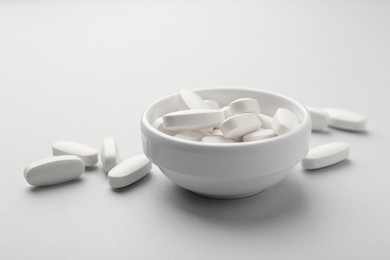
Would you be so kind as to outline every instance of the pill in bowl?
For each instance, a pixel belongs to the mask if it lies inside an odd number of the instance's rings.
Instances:
[[[207,197],[226,199],[242,198],[258,193],[274,185],[284,179],[291,169],[305,157],[308,151],[308,146],[311,130],[311,118],[306,108],[298,102],[286,96],[264,90],[240,88],[208,88],[196,90],[191,93],[184,91],[159,99],[146,108],[141,121],[141,129],[144,152],[151,162],[158,166],[168,179],[185,189]],[[214,105],[217,112],[213,113],[210,106],[199,105],[199,97],[203,100],[214,100],[218,106]],[[165,120],[167,131],[163,131],[163,127],[159,123],[160,131],[156,126],[157,119],[161,122],[165,115],[170,116]],[[200,129],[195,128],[197,118],[205,116],[211,117],[209,122],[201,121],[199,125]],[[196,100],[197,107],[183,106],[183,103],[194,104]],[[232,103],[233,113],[227,110]],[[190,112],[178,112],[192,109],[196,111]],[[184,138],[196,136],[199,138]],[[255,101],[259,104],[258,108]]]

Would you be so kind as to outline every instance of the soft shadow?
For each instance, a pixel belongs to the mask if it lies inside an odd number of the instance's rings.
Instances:
[[[258,194],[246,198],[230,200],[212,199],[200,196],[191,192],[185,190],[173,184],[171,189],[167,189],[169,199],[167,203],[171,203],[170,208],[175,208],[202,220],[218,225],[227,225],[231,227],[235,225],[243,226],[244,225],[251,225],[269,220],[273,221],[277,218],[288,218],[294,215],[303,213],[307,206],[305,202],[305,198],[303,190],[300,183],[292,176],[289,177],[272,187]]]
[[[351,164],[351,160],[347,159],[336,164],[329,166],[317,169],[311,169],[313,170],[308,169],[304,169],[303,172],[307,173],[308,175],[325,174],[335,173],[339,174],[338,171],[339,168],[344,168]]]
[[[325,129],[321,131],[313,131],[311,132],[313,136],[314,135],[321,135],[328,136],[333,134],[331,130],[328,128],[326,129]]]
[[[354,131],[343,129],[338,128],[334,127],[329,127],[333,130],[341,131],[342,132],[354,134],[364,136],[369,136],[370,134],[367,130],[363,131]]]
[[[48,191],[50,190],[64,188],[70,186],[82,184],[83,180],[82,178],[77,178],[77,179],[63,183],[59,184],[46,186],[38,187],[30,187],[29,190],[30,192],[34,193]]]
[[[92,172],[97,170],[100,168],[96,165],[89,167],[85,167],[85,172]]]
[[[152,173],[149,173],[144,177],[136,182],[132,184],[122,188],[111,188],[112,191],[119,194],[124,193],[126,193],[136,189],[140,189],[141,188],[149,182],[152,178]]]

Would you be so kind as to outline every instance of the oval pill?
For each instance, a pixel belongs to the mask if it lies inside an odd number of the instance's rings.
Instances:
[[[277,136],[276,135],[273,129],[260,129],[243,136],[243,141],[246,142],[264,140],[270,138]]]
[[[178,104],[180,109],[184,110],[191,109],[208,109],[209,107],[203,100],[200,96],[191,90],[185,89],[183,89],[179,91]]]
[[[242,113],[244,114],[240,114],[232,116],[222,122],[220,126],[220,129],[225,137],[228,138],[234,138],[243,136],[260,128],[262,123],[261,122],[256,114],[250,113]]]
[[[112,137],[106,137],[108,138],[103,138],[101,146],[101,151],[100,156],[104,171],[107,173],[114,167],[118,164],[119,160],[119,153],[117,145],[115,141]]]
[[[240,98],[230,103],[229,107],[232,115],[235,115],[243,113],[260,113],[260,108],[259,104],[257,100],[252,98]]]
[[[257,114],[259,118],[262,123],[262,128],[267,129],[272,129],[272,124],[273,118],[267,115],[260,113],[258,114]]]
[[[24,170],[24,176],[26,180],[30,185],[35,186],[44,186],[58,184],[70,181],[80,177],[84,172],[85,168],[85,164],[79,157],[72,155],[62,155],[43,159],[32,163],[27,166]]]
[[[344,142],[333,142],[318,146],[314,148],[310,149],[306,157],[302,161],[302,167],[305,169],[317,169],[332,165],[340,162],[348,158],[349,154],[349,145]]]
[[[186,110],[178,111],[167,114],[163,116],[163,125],[165,129],[172,130],[195,130],[209,128],[217,126],[224,120],[224,115],[222,111],[213,109],[195,109],[193,110]]]
[[[329,126],[340,129],[351,131],[364,131],[366,130],[367,120],[365,116],[354,112],[336,108],[325,108],[323,109],[329,116]]]
[[[329,116],[324,110],[317,108],[309,106],[305,107],[307,108],[311,116],[312,122],[312,131],[321,131],[325,130],[328,126],[329,122]]]
[[[86,167],[90,167],[96,165],[98,161],[98,152],[97,150],[86,145],[80,144],[75,142],[61,141],[59,142],[55,142],[52,146],[53,155],[55,156],[62,155],[75,155],[79,157],[84,162]]]
[[[283,108],[279,108],[274,115],[272,125],[273,125],[273,129],[277,135],[281,135],[286,133],[298,127],[299,126],[299,122],[295,114],[288,110]]]
[[[163,119],[164,118],[161,117],[157,118],[157,119],[153,121],[152,125],[153,127],[161,132],[166,134],[172,136],[178,133],[178,131],[170,130],[164,128],[163,123]]]
[[[144,154],[140,154],[130,158],[122,162],[109,171],[108,175],[109,185],[113,188],[119,188],[127,186],[137,181],[149,173],[152,167],[152,165],[148,158]]]

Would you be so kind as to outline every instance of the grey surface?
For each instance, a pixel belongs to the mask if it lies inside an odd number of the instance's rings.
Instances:
[[[0,227],[0,259],[389,259],[390,223],[389,103],[390,35],[389,1],[192,1],[146,1],[126,2],[104,1],[4,1],[0,3],[0,108],[1,132]],[[351,144],[351,158],[347,162],[315,172],[305,172],[298,165],[283,182],[260,194],[246,199],[227,201],[207,199],[182,190],[168,181],[155,166],[149,177],[121,191],[110,190],[101,166],[86,172],[80,180],[62,185],[44,188],[31,188],[23,178],[23,169],[28,163],[51,155],[50,144],[59,140],[78,141],[98,148],[102,137],[113,136],[117,141],[123,159],[141,152],[139,121],[144,108],[156,99],[184,88],[197,88],[228,85],[262,88],[286,94],[308,105],[341,107],[364,113],[369,119],[369,131],[365,135],[334,130],[312,136],[311,145],[340,140]]]

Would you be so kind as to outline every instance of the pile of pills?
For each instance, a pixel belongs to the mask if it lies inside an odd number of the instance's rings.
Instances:
[[[279,108],[272,117],[268,115],[261,113],[261,108],[258,100],[251,98],[242,98],[232,101],[228,106],[221,108],[219,104],[213,100],[204,100],[193,91],[184,89],[179,92],[177,105],[179,111],[172,112],[164,115],[156,119],[152,124],[156,129],[164,133],[175,137],[181,139],[206,143],[232,143],[258,141],[267,139],[284,134],[298,127],[300,123],[295,114],[284,108]]]
[[[258,100],[251,98],[242,98],[235,100],[225,107],[220,108],[220,106],[215,100],[204,100],[198,95],[190,90],[180,90],[177,104],[179,111],[166,114],[154,121],[152,125],[158,130],[166,134],[182,139],[207,143],[230,143],[260,141],[284,134],[298,127],[300,123],[296,116],[290,111],[284,108],[279,108],[272,117],[262,113]],[[336,128],[348,131],[359,132],[366,130],[367,120],[363,115],[353,112],[336,108],[323,108],[307,107],[312,119],[312,132],[323,131],[330,127]],[[342,161],[348,158],[349,154],[349,145],[344,142],[334,142],[321,145],[310,150],[307,155],[302,161],[302,168],[311,170],[326,167]]]
[[[184,89],[179,92],[177,104],[178,110],[164,115],[154,120],[152,126],[159,131],[176,138],[190,141],[214,144],[226,144],[259,141],[268,139],[285,134],[299,127],[300,122],[294,113],[285,108],[278,108],[273,116],[261,113],[261,108],[258,100],[251,98],[242,98],[232,101],[228,106],[222,107],[215,100],[204,100],[193,91]],[[99,153],[96,149],[79,143],[64,141],[52,144],[53,157],[43,159],[30,164],[24,169],[24,176],[28,183],[34,186],[42,186],[58,184],[79,178],[84,172],[86,167],[94,167],[98,162]],[[113,188],[119,188],[127,186],[137,181],[150,172],[152,165],[144,154],[137,155],[120,162],[119,157],[118,146],[113,138],[103,138],[101,146],[100,157],[104,171],[108,174],[109,185]],[[307,107],[312,119],[312,131],[323,131],[329,127],[356,132],[366,131],[367,119],[362,115],[349,111],[336,108],[323,108]],[[349,145],[344,142],[332,142],[312,148],[302,162],[302,168],[310,170],[317,169],[329,166],[347,159],[349,155]]]
[[[94,167],[98,162],[98,151],[91,147],[78,143],[65,141],[57,142],[52,145],[52,150],[54,157],[46,158],[32,163],[27,166],[24,171],[24,176],[27,182],[33,186],[44,186],[58,184],[73,180],[79,178],[84,172],[86,167]],[[119,188],[127,186],[135,182],[143,177],[150,172],[152,165],[144,154],[137,155],[120,162],[118,148],[113,138],[105,138],[102,140],[100,156],[104,171],[108,174],[109,185],[113,188]]]

